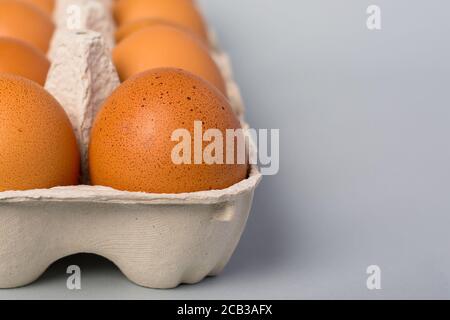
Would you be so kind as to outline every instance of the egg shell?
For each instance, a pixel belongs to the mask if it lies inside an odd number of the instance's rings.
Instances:
[[[164,20],[151,18],[143,18],[145,19],[136,20],[129,23],[123,25],[119,27],[115,33],[115,39],[116,43],[118,43],[133,33],[142,29],[149,26],[161,25],[167,25],[175,27],[182,28],[182,27],[172,22]],[[209,39],[203,38],[192,32],[190,33],[195,36],[205,44],[209,46]],[[185,29],[186,31],[190,30]]]
[[[50,63],[44,54],[35,48],[22,41],[10,38],[0,38],[0,73],[9,73],[21,76],[34,81],[43,86],[45,83],[50,64]]]
[[[131,34],[118,44],[113,51],[113,60],[120,76],[121,80],[123,81],[136,74],[150,69],[162,67],[171,67],[180,68],[193,73],[207,80],[218,88],[222,93],[226,94],[226,87],[224,79],[216,63],[211,56],[207,47],[197,37],[186,31],[180,28],[165,24],[160,24],[152,26],[148,26]]]
[[[68,118],[64,111],[57,101],[40,86],[34,82],[22,77],[0,73],[0,191],[13,190],[44,189],[59,186],[75,185],[78,181],[80,166],[80,158],[75,136]]]
[[[51,15],[54,9],[55,4],[55,0],[23,0],[26,2],[35,5],[41,9],[42,10]]]
[[[22,1],[14,0],[0,0],[0,36],[16,38],[27,42],[40,49],[43,53],[47,52],[52,35],[54,30],[54,26],[50,16],[35,6]]]
[[[116,21],[119,26],[142,19],[149,18],[168,21],[174,23],[195,33],[206,41],[208,38],[208,34],[203,17],[192,0],[136,0],[132,1],[126,0],[119,0],[114,2],[113,10]]]
[[[95,120],[91,134],[91,141],[89,151],[89,167],[92,184],[107,186],[120,190],[137,191],[152,193],[177,193],[224,189],[247,178],[248,164],[193,164],[175,164],[172,160],[172,151],[178,143],[171,139],[174,130],[185,128],[194,136],[194,121],[202,121],[204,131],[211,128],[220,130],[225,138],[225,129],[237,129],[242,128],[226,98],[216,89],[208,83],[195,75],[179,69],[163,68],[141,73],[122,84],[109,98],[102,107]]]

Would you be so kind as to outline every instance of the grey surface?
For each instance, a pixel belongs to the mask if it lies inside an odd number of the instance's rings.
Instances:
[[[449,100],[450,58],[450,2],[445,0],[339,0],[202,0],[202,4],[210,22],[218,31],[222,45],[230,52],[248,109],[248,120],[256,128],[281,128],[281,170],[277,176],[265,178],[257,191],[253,211],[243,238],[232,260],[222,275],[192,286],[182,286],[174,290],[151,290],[138,287],[128,282],[112,264],[98,257],[74,256],[58,262],[37,282],[25,288],[0,291],[0,298],[116,298],[125,299],[318,298],[450,298],[449,276],[450,208],[450,105]],[[83,270],[82,291],[68,291],[65,286],[65,268],[70,264],[79,264]],[[366,9],[369,4],[379,4],[382,10],[382,30],[373,32],[366,28]],[[369,291],[366,287],[366,267],[374,263],[382,268],[382,291]]]

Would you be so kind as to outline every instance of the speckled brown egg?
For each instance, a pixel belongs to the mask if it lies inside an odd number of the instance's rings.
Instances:
[[[27,42],[40,49],[43,53],[47,52],[54,29],[54,25],[49,15],[35,6],[19,0],[0,0],[0,36],[16,38]]]
[[[47,188],[77,184],[79,175],[80,157],[75,136],[68,118],[63,109],[55,99],[40,86],[34,82],[22,77],[0,73],[0,191],[13,190],[21,190]]]
[[[45,83],[50,64],[50,63],[44,54],[39,50],[20,40],[9,38],[4,38],[0,37],[0,73],[9,73],[22,76],[34,81],[43,86]]]
[[[139,20],[148,18],[168,21],[176,24],[193,32],[206,41],[208,38],[204,20],[193,0],[119,0],[114,2],[113,11],[117,24],[120,26]]]
[[[32,4],[35,5],[48,14],[51,15],[53,12],[55,4],[55,0],[24,0],[24,1]]]
[[[148,71],[140,74],[123,83],[106,101],[97,115],[91,134],[89,153],[89,165],[92,184],[107,186],[120,190],[137,191],[152,193],[178,193],[227,188],[247,177],[248,165],[236,161],[226,164],[217,163],[207,164],[205,158],[196,165],[194,157],[196,153],[191,139],[185,140],[192,147],[190,158],[188,148],[179,153],[190,161],[179,163],[173,161],[172,153],[178,154],[180,140],[171,138],[175,130],[183,129],[194,138],[194,121],[201,121],[203,134],[209,129],[217,129],[226,137],[226,129],[241,129],[240,123],[233,112],[228,101],[218,90],[202,79],[188,72],[179,69],[163,68]],[[204,142],[200,147],[205,150],[208,143]]]
[[[215,85],[222,93],[226,94],[226,89],[225,82],[217,65],[210,55],[208,49],[199,39],[188,32],[180,28],[165,24],[157,24],[159,25],[148,26],[140,30],[133,33],[121,41],[113,50],[113,60],[122,81],[123,81],[136,74],[151,69],[161,67],[171,67],[180,68],[193,73],[201,77]]]

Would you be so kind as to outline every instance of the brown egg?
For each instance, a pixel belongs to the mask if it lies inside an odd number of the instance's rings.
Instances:
[[[194,36],[190,33],[177,27],[172,26],[165,24],[157,24],[159,25],[149,26],[133,33],[118,44],[113,51],[113,59],[121,80],[123,81],[136,74],[153,68],[164,67],[171,67],[180,68],[193,73],[209,81],[217,87],[222,93],[226,94],[226,88],[224,80],[218,67],[210,55],[206,46]]]
[[[119,0],[114,3],[113,11],[115,18],[119,26],[135,21],[147,18],[169,21],[194,32],[200,37],[207,40],[207,30],[202,16],[192,0],[135,0],[131,1],[127,0]]]
[[[54,26],[50,16],[35,6],[19,0],[0,0],[0,36],[6,37],[10,37],[22,40],[31,44],[40,49],[43,53],[47,52],[54,28]]]
[[[195,164],[195,154],[203,154],[195,151],[191,138],[183,141],[192,147],[190,157],[188,149],[178,152],[179,140],[171,138],[174,131],[180,129],[194,137],[194,121],[201,121],[204,134],[209,129],[217,129],[225,138],[227,129],[237,129],[241,127],[226,98],[216,89],[207,82],[188,72],[179,69],[163,68],[148,71],[140,74],[123,83],[106,101],[97,115],[91,134],[89,153],[89,164],[92,184],[107,186],[121,190],[140,191],[151,193],[177,193],[226,188],[246,178],[248,167],[245,159],[241,162],[226,162],[223,155],[223,161],[229,164],[206,164],[205,157]],[[171,157],[173,153],[186,156],[187,161],[180,164]],[[195,144],[205,151],[209,143]],[[216,151],[210,154],[223,154],[218,146]]]
[[[149,26],[162,25],[167,25],[175,27],[182,28],[180,26],[171,22],[157,19],[150,18],[146,18],[138,20],[123,25],[116,30],[115,35],[115,39],[117,44],[131,34],[144,28]],[[208,46],[208,39],[203,39],[196,34],[190,33],[196,37],[206,45]]]
[[[22,190],[44,188],[77,184],[79,175],[80,157],[75,136],[68,118],[63,109],[55,99],[41,87],[33,81],[17,76],[0,73],[0,191],[13,190]]]
[[[34,81],[43,86],[45,83],[50,64],[50,63],[46,57],[41,51],[22,41],[11,38],[4,38],[0,37],[0,73],[9,73],[22,76]]]
[[[46,12],[47,13],[51,15],[53,13],[55,2],[55,0],[23,0],[25,1],[34,5],[35,5]]]

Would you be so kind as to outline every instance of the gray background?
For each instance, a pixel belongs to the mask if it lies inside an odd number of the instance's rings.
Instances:
[[[222,44],[232,56],[237,80],[241,86],[248,110],[248,120],[256,128],[281,128],[281,166],[278,176],[266,177],[257,191],[251,217],[241,243],[222,276],[208,279],[197,285],[182,286],[174,290],[149,290],[130,284],[110,262],[94,256],[72,256],[56,263],[35,283],[25,288],[0,291],[0,298],[77,298],[160,299],[282,298],[291,299],[326,298],[450,298],[450,258],[449,253],[450,231],[450,142],[449,63],[450,4],[449,0],[202,0],[202,5],[210,23],[217,29]],[[82,291],[68,291],[65,286],[65,268],[71,264],[79,264],[83,270]],[[366,7],[375,3],[382,8],[382,31],[369,31],[366,27]],[[374,263],[382,268],[382,290],[370,291],[366,288],[366,267]]]

